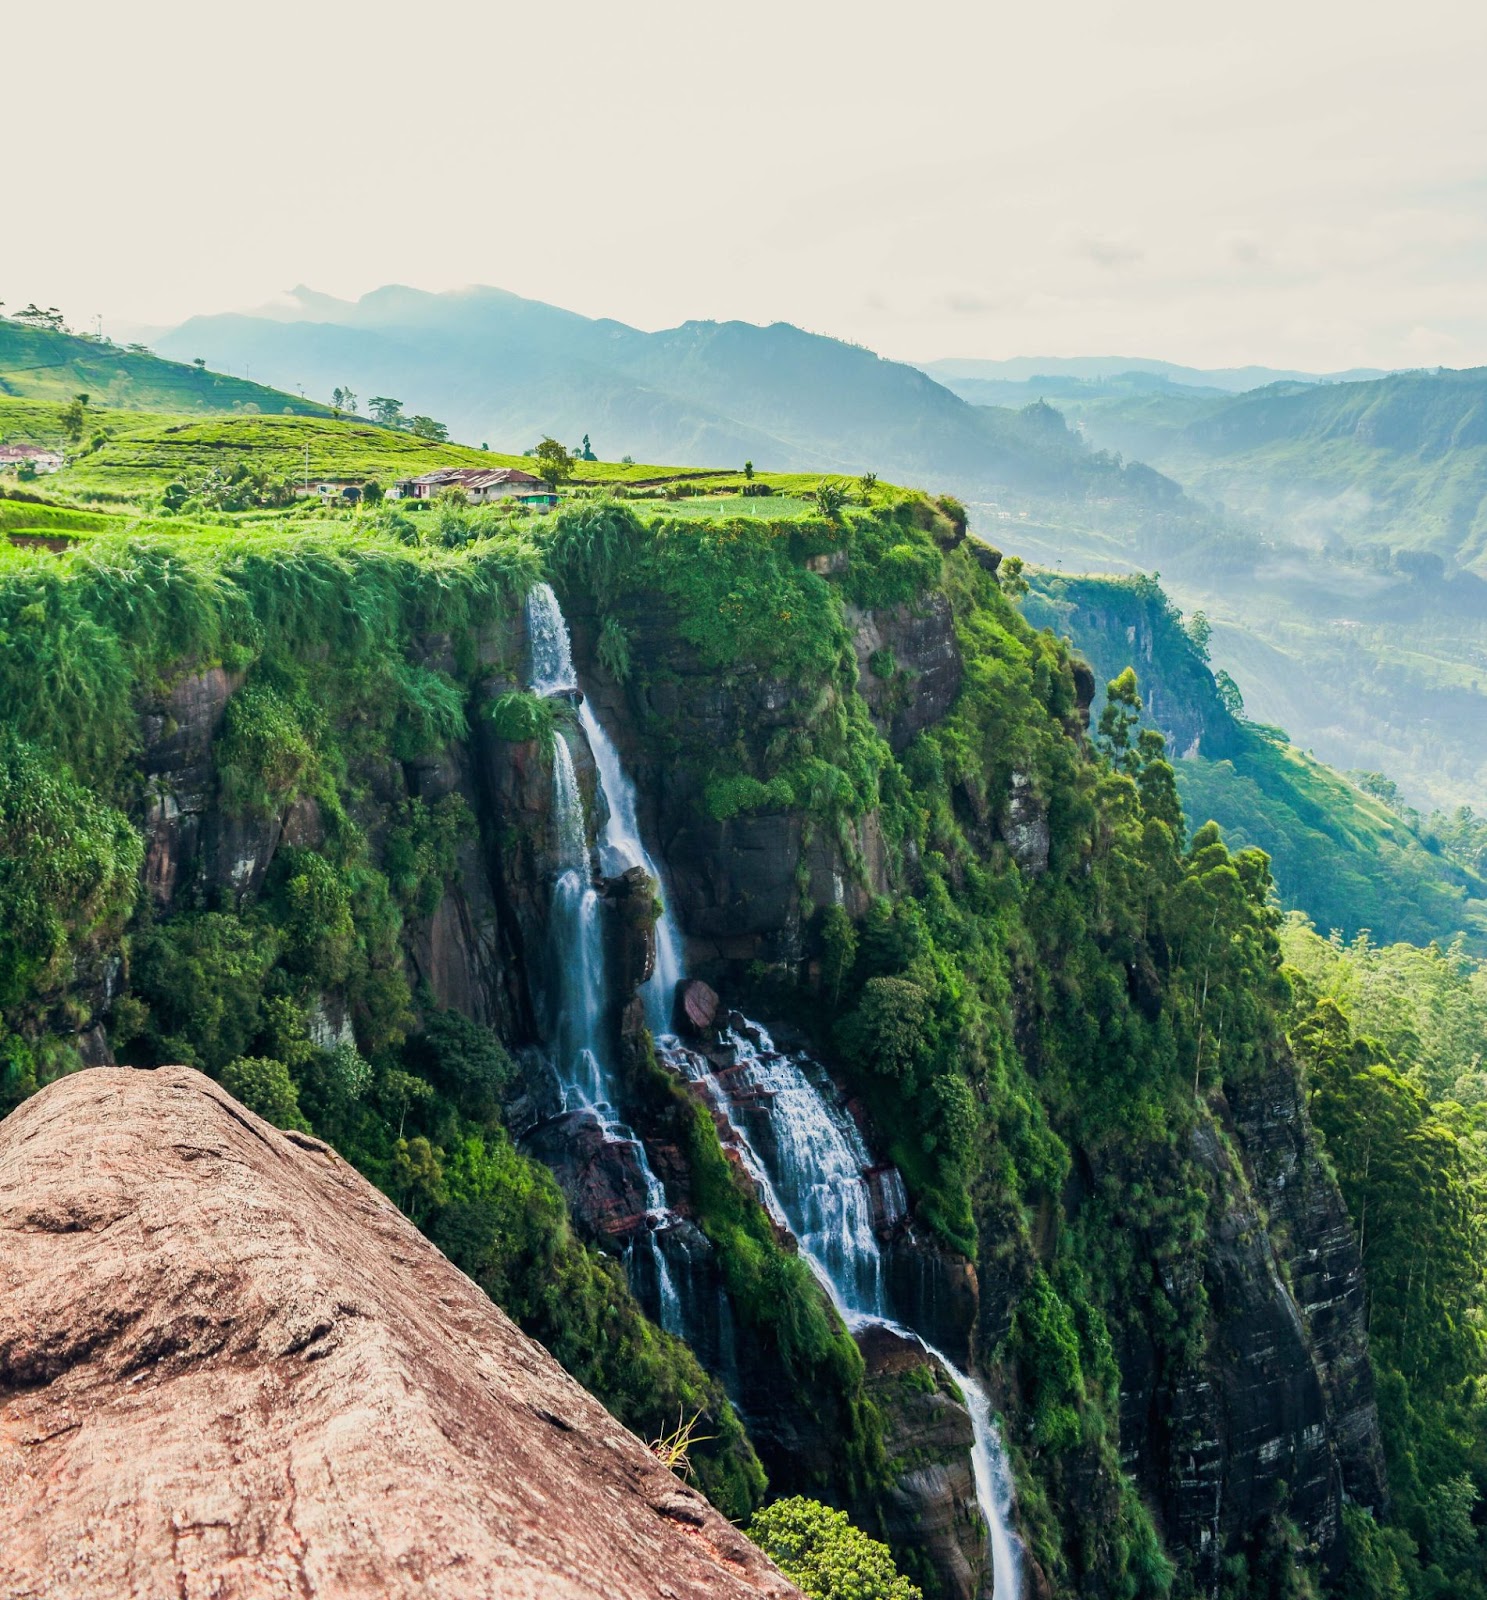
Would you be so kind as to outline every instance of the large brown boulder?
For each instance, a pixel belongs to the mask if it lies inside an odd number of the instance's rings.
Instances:
[[[0,1123],[0,1535],[7,1596],[90,1597],[525,1597],[704,1600],[797,1595],[746,1539],[668,1471],[417,1232],[388,1201],[316,1140],[276,1132],[195,1071],[172,1067],[152,1073],[103,1068],[57,1081]]]

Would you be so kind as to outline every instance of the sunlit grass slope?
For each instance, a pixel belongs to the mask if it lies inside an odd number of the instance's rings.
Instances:
[[[331,408],[300,396],[187,363],[165,360],[145,350],[131,350],[85,337],[28,327],[7,318],[0,318],[0,396],[63,403],[84,392],[96,406],[116,409],[197,412],[227,411],[252,404],[262,412],[328,414]]]

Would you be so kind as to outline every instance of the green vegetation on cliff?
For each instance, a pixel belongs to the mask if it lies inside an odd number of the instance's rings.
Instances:
[[[1449,1596],[1461,1600],[1487,1595],[1487,1534],[1479,1514],[1487,1463],[1487,1077],[1487,970],[1461,950],[1321,939],[1302,918],[1291,918],[1283,938],[1295,993],[1292,1038],[1308,1073],[1311,1107],[1359,1232],[1369,1292],[1371,1345],[1380,1380],[1379,1404],[1396,1506],[1396,1525],[1378,1529],[1356,1515],[1349,1529],[1363,1592],[1386,1597]]]
[[[534,548],[516,536],[448,554],[339,530],[238,532],[93,541],[64,555],[14,552],[0,573],[0,702],[8,708],[0,766],[0,901],[10,934],[0,966],[0,1110],[80,1061],[55,1030],[77,1026],[90,979],[105,995],[126,917],[127,988],[107,1004],[112,1043],[126,1061],[199,1065],[281,1124],[314,1127],[392,1196],[627,1423],[649,1439],[700,1409],[714,1438],[694,1453],[701,1479],[720,1506],[739,1516],[759,1501],[764,1477],[732,1409],[686,1348],[645,1321],[618,1268],[576,1240],[551,1175],[512,1146],[498,1115],[512,1066],[494,1037],[414,994],[401,949],[406,921],[441,896],[458,844],[474,827],[458,800],[406,800],[380,841],[365,832],[369,790],[391,753],[411,761],[464,735],[477,636],[518,601],[538,569]],[[287,807],[315,819],[318,843],[277,849],[264,882],[246,895],[223,888],[160,913],[137,888],[142,846],[134,825],[140,700],[215,669],[237,680],[214,751],[223,818],[275,829]],[[408,659],[414,639],[443,632],[461,640],[455,676]],[[339,1038],[311,1035],[319,997],[333,993],[347,1020]]]
[[[878,818],[896,897],[876,897],[859,920],[827,907],[812,922],[819,978],[803,993],[782,970],[758,969],[754,1004],[797,1011],[867,1104],[915,1198],[918,1216],[954,1248],[977,1251],[986,1279],[1015,1282],[1015,1309],[1001,1350],[1019,1397],[1015,1446],[1027,1469],[1023,1509],[1038,1560],[1056,1587],[1098,1580],[1111,1595],[1166,1594],[1174,1577],[1148,1513],[1116,1456],[1120,1386],[1116,1349],[1150,1339],[1171,1375],[1202,1370],[1207,1309],[1202,1277],[1176,1277],[1154,1266],[1200,1253],[1230,1197],[1191,1154],[1194,1127],[1209,1123],[1208,1094],[1258,1075],[1282,1050],[1283,998],[1266,859],[1254,850],[1231,855],[1210,826],[1186,841],[1173,773],[1154,734],[1136,738],[1133,706],[1114,707],[1103,762],[1082,748],[1074,668],[1066,646],[1025,623],[945,514],[913,498],[805,529],[645,527],[619,506],[560,521],[545,545],[574,605],[591,602],[595,632],[612,623],[630,636],[629,704],[668,707],[699,666],[767,689],[768,726],[749,718],[757,693],[737,693],[730,725],[642,710],[641,737],[691,805],[725,828],[743,811],[803,816],[864,876],[853,823]],[[949,600],[965,683],[947,714],[896,757],[862,706],[845,606],[924,605],[933,591]],[[1075,1153],[1099,1190],[1076,1214],[1063,1214]],[[1092,1471],[1108,1488],[1076,1512],[1066,1486]],[[1130,1187],[1131,1172],[1161,1172],[1157,1182]]]
[[[1066,642],[1024,618],[955,504],[865,482],[849,493],[815,483],[813,510],[705,518],[619,497],[577,499],[543,520],[454,509],[274,519],[226,514],[80,527],[70,548],[13,548],[0,563],[0,911],[21,936],[0,969],[0,1091],[7,1106],[108,1043],[131,1063],[194,1062],[283,1125],[309,1124],[371,1175],[458,1262],[646,1438],[703,1412],[694,1461],[707,1492],[741,1520],[764,1495],[763,1469],[716,1376],[643,1317],[616,1260],[577,1237],[556,1184],[516,1137],[543,1118],[523,1079],[542,949],[523,943],[521,898],[548,888],[511,877],[544,823],[512,794],[549,792],[556,710],[521,694],[520,600],[544,574],[563,593],[586,686],[615,709],[711,976],[767,1018],[806,1029],[906,1182],[922,1261],[975,1266],[981,1302],[963,1329],[1004,1418],[1029,1556],[1050,1591],[1100,1598],[1304,1596],[1328,1576],[1349,1593],[1333,1536],[1343,1491],[1382,1520],[1349,1510],[1355,1576],[1418,1559],[1424,1600],[1431,1567],[1471,1575],[1487,1471],[1471,1443],[1482,1244],[1470,1208],[1469,1121],[1422,1097],[1473,1092],[1462,1027],[1431,1032],[1427,1003],[1389,1037],[1419,1037],[1424,1084],[1378,1077],[1296,1007],[1326,985],[1286,974],[1267,855],[1187,824],[1163,738],[1140,722],[1137,682],[1116,667],[1090,736],[1086,673]],[[805,1464],[757,1433],[777,1482],[882,1517],[893,1474],[857,1347],[726,1154],[710,1116],[631,1039],[623,1098],[712,1249],[742,1338],[815,1453]],[[1261,1169],[1312,1150],[1304,1109],[1279,1154],[1245,1129],[1296,1089],[1289,1025],[1371,1270],[1399,1524],[1384,1523],[1360,1318],[1347,1417],[1299,1288],[1316,1252]],[[1422,1223],[1441,1230],[1427,1282],[1416,1283],[1401,1252],[1406,1185],[1370,1164],[1366,1134],[1376,1109],[1415,1168]],[[1183,1464],[1217,1433],[1226,1456],[1221,1494]],[[1436,969],[1404,986],[1477,1016]],[[451,946],[482,952],[484,976],[451,967]],[[1342,1236],[1346,1217],[1322,1176],[1324,1222]],[[1297,1471],[1283,1478],[1259,1447],[1274,1436]],[[178,882],[187,827],[200,847]],[[1347,1281],[1326,1302],[1346,1322]]]
[[[1320,926],[1352,935],[1367,928],[1383,939],[1424,942],[1465,932],[1478,950],[1487,950],[1487,879],[1467,861],[1453,856],[1418,820],[1385,804],[1291,744],[1283,731],[1244,720],[1238,686],[1214,670],[1160,586],[1151,578],[1066,577],[1041,571],[1024,606],[1031,621],[1063,632],[1093,662],[1102,681],[1133,665],[1138,675],[1147,722],[1164,730],[1183,759],[1176,764],[1179,789],[1191,824],[1217,819],[1231,844],[1266,850],[1283,906],[1304,911]]]

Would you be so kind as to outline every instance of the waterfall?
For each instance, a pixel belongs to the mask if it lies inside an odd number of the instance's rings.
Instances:
[[[553,800],[558,870],[551,894],[549,970],[555,975],[548,1017],[552,1059],[566,1111],[586,1111],[596,1120],[607,1140],[631,1147],[647,1191],[646,1230],[625,1251],[625,1265],[635,1276],[637,1243],[644,1251],[662,1328],[681,1333],[681,1300],[657,1235],[674,1221],[642,1143],[617,1117],[607,1034],[608,1009],[602,904],[595,884],[582,797],[567,736],[559,729],[553,741]],[[601,865],[612,875],[634,864],[648,865],[634,825],[634,792],[622,773],[615,750],[585,704],[580,721],[596,758],[609,815],[598,842]],[[577,692],[569,634],[554,592],[542,583],[529,592],[527,604],[531,692],[567,698]],[[639,857],[624,859],[632,840]]]
[[[987,1394],[978,1380],[963,1372],[918,1333],[889,1316],[883,1262],[874,1227],[872,1195],[867,1176],[872,1160],[856,1125],[818,1080],[825,1076],[807,1057],[785,1055],[759,1025],[748,1022],[723,1034],[723,1051],[702,1053],[669,1036],[660,1042],[665,1059],[697,1085],[738,1136],[738,1150],[775,1222],[792,1232],[805,1259],[851,1329],[878,1322],[913,1337],[948,1371],[963,1394],[973,1427],[972,1461],[977,1500],[987,1527],[996,1600],[1016,1600],[1020,1593],[1019,1548],[1012,1531],[1013,1481]],[[886,1206],[903,1203],[901,1178],[895,1173],[880,1186]]]
[[[559,873],[553,888],[550,923],[551,971],[558,975],[552,1017],[554,1060],[567,1109],[596,1106],[609,1100],[607,1072],[602,1064],[605,973],[600,901],[589,867],[584,815],[571,752],[565,736],[556,734],[553,752],[554,817],[557,825]]]
[[[678,1048],[668,1037],[668,1055],[701,1084],[740,1136],[743,1155],[776,1222],[796,1237],[800,1250],[846,1317],[887,1320],[883,1263],[874,1230],[871,1196],[862,1176],[872,1160],[851,1118],[828,1116],[825,1100],[797,1060],[776,1051],[767,1033],[750,1023],[747,1034],[730,1030],[724,1040],[733,1064],[716,1069],[703,1055]],[[774,1144],[770,1160],[762,1160],[756,1151],[769,1140]]]
[[[637,821],[635,785],[624,771],[619,754],[586,697],[578,699],[578,717],[597,767],[609,814],[598,839],[601,868],[607,876],[615,876],[640,865],[657,884],[663,899],[663,910],[655,926],[655,967],[641,991],[650,1030],[656,1034],[669,1030],[674,992],[683,974],[682,947],[676,922],[665,902],[665,883],[662,873],[644,846]],[[551,585],[539,583],[528,592],[527,613],[531,660],[530,689],[543,695],[576,695],[578,688],[567,625]]]
[[[532,693],[545,696],[574,691],[578,687],[572,658],[570,636],[555,594],[547,583],[539,583],[529,591],[526,604],[530,660],[529,688]]]
[[[750,1022],[725,1033],[723,1052],[687,1049],[669,1031],[674,990],[683,973],[682,946],[675,919],[666,907],[656,925],[656,967],[642,991],[648,1021],[665,1061],[692,1080],[729,1122],[737,1137],[737,1148],[774,1220],[793,1234],[805,1259],[851,1329],[876,1321],[914,1338],[950,1373],[965,1398],[974,1436],[972,1459],[977,1501],[988,1530],[995,1600],[1019,1600],[1019,1546],[1012,1531],[1013,1481],[986,1391],[919,1335],[889,1317],[885,1268],[874,1228],[871,1156],[852,1118],[836,1104],[822,1069],[805,1057],[780,1053],[765,1030]],[[601,910],[593,881],[580,794],[567,741],[560,737],[555,744],[554,797],[559,827],[560,869],[553,896],[554,971],[560,975],[554,1046],[565,1095],[597,1116],[608,1137],[636,1142],[615,1116],[604,1035],[605,1005]],[[608,815],[597,841],[600,867],[609,877],[641,865],[665,894],[665,879],[639,836],[635,788],[588,700],[578,698],[578,718],[597,768]],[[527,598],[532,692],[569,698],[578,694],[569,633],[551,587],[538,584]],[[683,1332],[683,1306],[658,1236],[675,1222],[642,1147],[636,1149],[648,1192],[648,1229],[626,1251],[626,1264],[636,1278],[653,1277],[662,1327]],[[880,1210],[892,1221],[907,1209],[901,1176],[891,1168],[876,1172]],[[732,1332],[725,1305],[719,1323],[725,1358]]]
[[[648,1026],[654,1035],[669,1030],[675,989],[683,974],[681,944],[675,921],[666,902],[663,876],[642,842],[637,821],[635,787],[623,769],[618,753],[585,697],[579,704],[580,722],[594,757],[610,812],[599,840],[601,864],[605,873],[613,877],[635,866],[642,866],[662,892],[663,910],[655,925],[655,968],[641,990]]]

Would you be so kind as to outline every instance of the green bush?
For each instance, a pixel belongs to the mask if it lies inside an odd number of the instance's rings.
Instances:
[[[310,784],[315,768],[314,741],[305,726],[302,710],[276,689],[263,681],[247,684],[229,700],[223,735],[217,748],[223,802],[230,813],[265,815],[283,808]]]
[[[258,1057],[242,1057],[227,1063],[218,1074],[223,1087],[249,1109],[278,1127],[309,1131],[309,1125],[300,1110],[297,1092],[286,1065],[280,1061]]]
[[[67,977],[70,953],[80,946],[118,933],[133,906],[143,854],[142,842],[126,818],[73,781],[69,775],[0,725],[0,1016],[14,1013],[55,988]]]
[[[749,1526],[750,1537],[811,1600],[922,1600],[922,1591],[898,1572],[887,1546],[862,1533],[843,1513],[813,1500],[795,1497],[774,1502],[756,1513]]]
[[[479,1026],[454,1011],[432,1011],[426,1015],[422,1032],[412,1043],[412,1058],[430,1080],[456,1107],[462,1115],[480,1123],[498,1116],[503,1098],[516,1077],[516,1065],[492,1029]]]
[[[459,844],[475,835],[475,817],[460,793],[450,793],[431,805],[417,796],[398,804],[383,846],[383,868],[394,896],[405,915],[433,917],[448,885],[457,873]]]
[[[504,694],[491,703],[486,714],[490,726],[498,738],[514,742],[540,741],[549,750],[555,734],[556,703],[550,699],[526,692],[514,691]]]
[[[151,1049],[156,1062],[196,1065],[216,1074],[230,1061],[248,1055],[262,1023],[265,982],[278,957],[280,940],[274,928],[227,913],[214,912],[182,915],[144,929],[136,936],[132,978],[133,989],[148,1004]]]
[[[897,1078],[913,1079],[924,1056],[924,1032],[929,1009],[929,997],[919,985],[901,977],[873,977],[865,983],[857,1008],[838,1025],[838,1042],[846,1056],[864,1069]]]
[[[358,935],[352,918],[351,886],[328,860],[312,851],[281,849],[275,862],[276,874],[281,877],[283,912],[278,925],[283,935],[282,960],[289,970],[301,975],[318,990],[341,986],[349,975]]]

